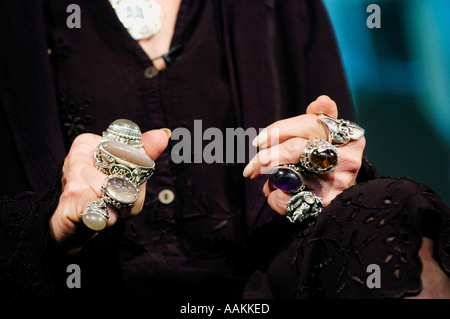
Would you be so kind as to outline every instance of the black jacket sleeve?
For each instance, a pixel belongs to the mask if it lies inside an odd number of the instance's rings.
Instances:
[[[52,289],[44,260],[44,256],[49,236],[49,219],[56,208],[61,191],[61,180],[57,178],[57,182],[45,191],[41,193],[26,192],[12,197],[3,196],[0,201],[0,297],[17,298],[35,296],[48,296],[52,293]]]

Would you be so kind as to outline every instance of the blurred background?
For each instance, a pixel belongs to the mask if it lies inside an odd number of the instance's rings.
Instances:
[[[356,122],[366,129],[366,153],[381,175],[400,177],[406,176],[427,185],[440,195],[447,205],[450,205],[450,0],[323,0],[334,26],[357,112]],[[366,21],[372,12],[365,12],[370,4],[376,4],[380,7],[381,17],[381,28],[368,29]]]

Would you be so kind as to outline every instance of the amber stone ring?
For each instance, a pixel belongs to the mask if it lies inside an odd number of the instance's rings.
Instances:
[[[300,160],[300,164],[307,170],[312,173],[323,174],[332,171],[338,163],[338,155],[336,147],[329,142],[322,139],[313,138],[308,141]]]

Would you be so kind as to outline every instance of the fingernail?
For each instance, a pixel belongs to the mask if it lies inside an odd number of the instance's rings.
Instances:
[[[323,100],[323,102],[327,102],[331,100],[331,98],[327,95],[323,95],[319,96],[316,100],[318,100],[316,101]]]
[[[170,138],[172,133],[170,129],[166,128],[161,128],[160,130],[164,131],[168,136],[170,140]]]
[[[255,137],[253,141],[252,140],[252,145],[256,147],[265,147],[263,146],[267,145],[267,137],[268,139],[267,131],[263,130],[264,131],[261,131],[259,135]]]
[[[254,166],[253,163],[249,163],[245,168],[243,172],[243,176],[247,178],[248,177],[252,175],[254,170]]]

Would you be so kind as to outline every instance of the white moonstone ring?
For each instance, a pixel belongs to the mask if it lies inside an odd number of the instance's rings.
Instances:
[[[102,198],[89,204],[88,204],[81,215],[82,220],[85,225],[92,230],[97,231],[103,230],[106,226],[109,215],[108,208],[106,204]]]
[[[101,190],[102,197],[105,202],[112,207],[116,209],[126,208],[133,206],[138,198],[139,193],[139,189],[130,181],[124,177],[120,176],[112,175],[107,178]]]
[[[144,152],[130,145],[111,140],[103,140],[98,146],[94,154],[95,164],[98,170],[107,175],[118,175],[126,178],[138,187],[149,179],[155,170],[155,162]]]
[[[109,217],[108,206],[115,209],[119,209],[133,206],[137,200],[139,193],[138,186],[149,180],[155,169],[155,162],[142,150],[141,132],[139,126],[135,123],[129,120],[123,119],[119,119],[110,124],[108,128],[103,134],[103,138],[94,153],[94,162],[98,170],[108,176],[101,190],[101,198],[87,205],[81,216],[84,224],[89,228],[95,231],[99,231],[105,228]]]
[[[139,126],[135,122],[125,119],[118,119],[111,123],[107,129],[101,135],[106,139],[113,140],[130,145],[134,147],[139,148],[143,146],[143,143],[141,139],[141,131]]]

